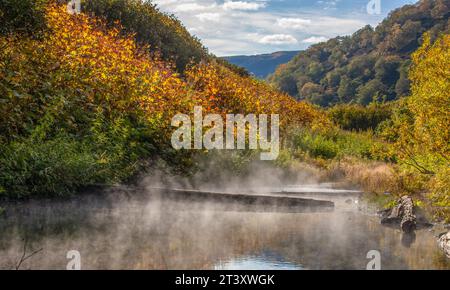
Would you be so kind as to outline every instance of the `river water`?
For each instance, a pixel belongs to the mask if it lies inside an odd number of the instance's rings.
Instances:
[[[359,198],[357,194],[348,196],[334,195],[332,190],[325,196],[316,195],[311,188],[289,188],[290,192],[300,191],[303,197],[308,191],[314,198],[334,201],[336,206],[333,212],[310,213],[263,212],[258,210],[238,211],[205,203],[170,200],[154,196],[150,190],[136,195],[131,191],[112,190],[106,193],[87,194],[67,200],[53,201],[40,200],[18,205],[6,204],[6,213],[0,219],[0,269],[11,269],[17,266],[23,254],[28,254],[41,250],[20,265],[20,269],[66,269],[68,251],[75,250],[80,253],[82,269],[303,269],[365,269],[368,262],[367,253],[374,249],[381,253],[381,269],[450,269],[450,259],[446,258],[437,246],[436,237],[439,231],[427,229],[417,231],[415,236],[404,236],[399,230],[381,226],[378,218]]]

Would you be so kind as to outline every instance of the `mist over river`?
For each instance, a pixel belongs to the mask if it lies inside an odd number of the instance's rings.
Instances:
[[[331,212],[298,213],[263,211],[256,208],[245,210],[204,202],[184,201],[168,199],[149,188],[138,193],[126,188],[89,193],[68,200],[52,201],[41,200],[8,205],[6,214],[0,220],[0,269],[15,268],[25,250],[27,254],[42,249],[21,264],[20,269],[65,269],[68,262],[67,252],[71,250],[80,251],[82,269],[365,269],[368,262],[367,253],[372,250],[378,250],[381,254],[381,269],[450,269],[450,262],[437,247],[435,231],[426,229],[417,231],[415,237],[404,237],[400,230],[381,226],[373,210],[366,206],[357,194],[343,196],[328,187],[326,197],[315,195],[311,186],[294,186],[291,191],[310,192],[315,199],[333,200],[336,208]]]

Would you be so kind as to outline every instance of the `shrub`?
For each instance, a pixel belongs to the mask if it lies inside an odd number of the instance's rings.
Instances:
[[[314,158],[318,157],[326,159],[341,158],[348,156],[352,156],[369,159],[375,158],[372,151],[375,142],[370,133],[362,134],[360,133],[348,132],[337,129],[325,129],[319,130],[301,129],[294,132],[293,143],[294,148],[299,149],[307,153]]]
[[[332,120],[337,124],[344,130],[352,130],[363,131],[370,130],[375,131],[380,123],[389,119],[391,115],[391,105],[385,104],[379,104],[373,103],[366,107],[361,105],[339,105],[327,110]]]
[[[72,192],[81,186],[100,182],[101,167],[87,146],[69,138],[61,136],[55,139],[40,143],[30,142],[13,142],[7,146],[3,146],[0,155],[0,183],[4,187],[4,191],[0,195],[9,197],[22,198],[37,194],[50,195],[64,195]]]
[[[313,158],[319,157],[327,159],[331,159],[337,156],[338,152],[338,149],[335,143],[323,136],[306,130],[302,130],[296,137],[294,142],[296,148],[308,153]]]

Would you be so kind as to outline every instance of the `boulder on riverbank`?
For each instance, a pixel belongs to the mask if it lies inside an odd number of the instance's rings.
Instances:
[[[414,204],[412,198],[406,195],[402,197],[398,200],[397,205],[391,209],[381,212],[382,216],[381,223],[387,225],[392,225],[396,226],[399,225],[403,232],[410,233],[416,230],[417,226],[417,218],[414,211]]]
[[[441,234],[438,241],[439,245],[449,259],[450,257],[450,232],[445,233]]]

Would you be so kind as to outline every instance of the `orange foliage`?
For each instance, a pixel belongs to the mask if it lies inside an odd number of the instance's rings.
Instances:
[[[228,113],[257,114],[279,114],[281,129],[288,129],[289,126],[299,125],[308,126],[315,124],[324,124],[328,122],[322,113],[309,104],[302,102],[298,102],[286,94],[282,93],[271,87],[262,81],[249,77],[243,77],[222,66],[215,63],[202,63],[187,70],[186,74],[187,81],[199,94],[200,99],[195,102],[212,112],[224,114]]]
[[[186,86],[177,74],[173,72],[171,65],[162,61],[156,56],[150,56],[145,47],[138,47],[132,34],[125,38],[119,36],[121,28],[119,24],[114,28],[107,29],[103,22],[83,14],[73,16],[65,12],[63,7],[49,7],[47,14],[47,22],[51,31],[47,40],[48,47],[52,47],[56,63],[60,63],[63,70],[79,78],[73,80],[73,85],[96,88],[101,85],[103,90],[99,93],[91,94],[91,100],[98,98],[111,103],[114,109],[125,110],[133,110],[138,103],[148,114],[170,113],[171,109],[178,109],[182,100],[181,96],[189,96]]]
[[[61,123],[66,119],[75,119],[75,123],[79,122],[80,114],[87,115],[101,112],[107,116],[117,114],[142,114],[144,118],[163,132],[169,132],[171,118],[178,112],[192,112],[194,105],[202,105],[205,113],[280,114],[281,127],[285,129],[290,126],[326,122],[324,115],[309,104],[296,101],[287,95],[279,92],[261,81],[248,77],[243,77],[216,63],[202,63],[192,66],[183,77],[174,72],[172,64],[163,61],[156,55],[149,55],[147,47],[139,47],[136,43],[133,35],[121,36],[121,27],[119,23],[113,28],[107,28],[104,22],[84,14],[72,15],[66,13],[65,6],[52,6],[47,7],[46,16],[48,30],[42,39],[34,39],[7,37],[0,37],[0,45],[7,48],[1,53],[0,74],[4,80],[5,95],[9,96],[8,106],[2,108],[0,119],[10,115],[10,122],[3,122],[9,130],[15,130],[19,133],[21,125],[32,111],[38,121],[52,108],[56,111]]]

